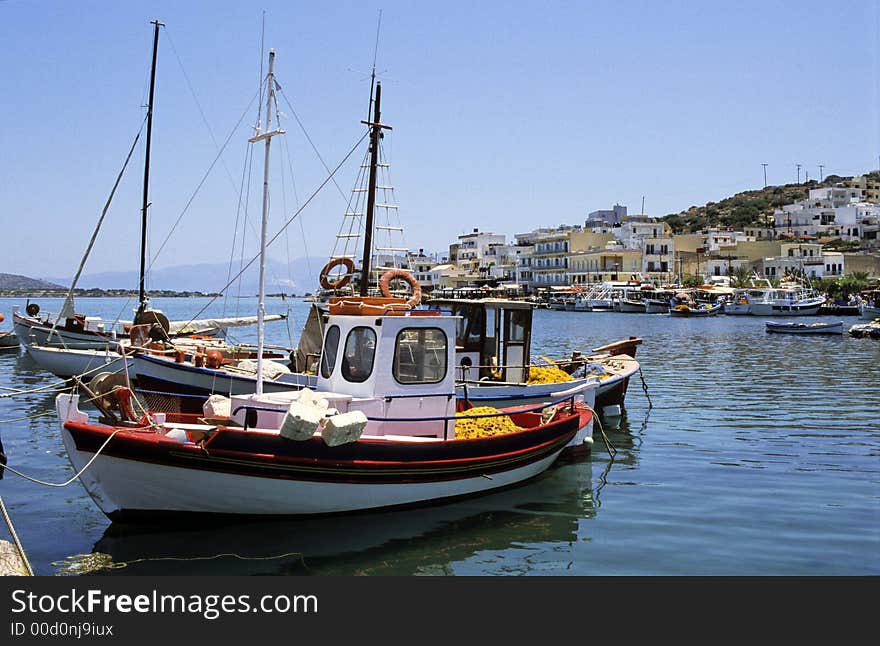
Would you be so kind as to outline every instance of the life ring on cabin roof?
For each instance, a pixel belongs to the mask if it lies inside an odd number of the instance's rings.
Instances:
[[[351,281],[353,273],[355,270],[355,265],[352,259],[345,257],[331,259],[320,272],[319,279],[320,285],[325,289],[332,290],[339,289],[345,286]],[[345,266],[347,273],[343,275],[338,279],[332,282],[329,278],[329,272],[334,268],[341,265]]]
[[[416,307],[421,301],[422,293],[420,285],[410,272],[400,269],[390,269],[381,276],[379,284],[382,295],[387,298],[391,297],[391,293],[390,284],[392,280],[399,279],[403,280],[411,286],[412,290],[412,294],[406,303],[411,307]]]

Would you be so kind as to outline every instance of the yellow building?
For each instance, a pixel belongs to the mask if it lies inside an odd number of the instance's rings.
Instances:
[[[571,253],[568,257],[569,271],[568,275],[569,283],[573,285],[578,284],[582,285],[602,282],[609,280],[626,280],[630,277],[640,273],[642,264],[642,251],[638,249],[627,249],[619,247]]]

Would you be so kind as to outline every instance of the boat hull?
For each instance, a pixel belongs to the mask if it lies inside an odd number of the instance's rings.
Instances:
[[[34,345],[55,346],[63,346],[78,349],[106,349],[117,344],[117,340],[114,335],[95,332],[78,332],[57,327],[53,330],[51,325],[46,325],[41,322],[23,316],[13,311],[13,325],[15,333],[22,346]]]
[[[627,300],[621,300],[619,303],[619,311],[623,313],[646,313],[646,307],[644,302]]]
[[[833,323],[814,323],[810,324],[802,323],[780,323],[766,322],[766,331],[772,333],[803,334],[843,334],[843,322]]]
[[[871,306],[863,305],[860,311],[860,315],[862,319],[871,320],[880,317],[880,307]]]
[[[582,415],[570,415],[550,424],[488,439],[441,441],[408,441],[368,438],[329,448],[318,436],[302,442],[289,441],[275,433],[224,428],[202,445],[172,440],[160,434],[122,431],[111,437],[114,427],[88,423],[78,411],[70,415],[72,395],[60,395],[56,403],[62,424],[62,439],[73,467],[78,471],[95,458],[79,478],[100,509],[114,521],[187,513],[238,516],[289,517],[333,514],[429,504],[478,494],[518,484],[543,472],[556,460],[580,427]],[[94,453],[107,442],[97,458]]]
[[[717,315],[721,310],[722,305],[716,305],[709,308],[687,308],[679,309],[675,307],[669,309],[669,313],[671,316],[678,317],[708,317]]]
[[[135,355],[133,369],[139,389],[159,393],[170,393],[180,396],[180,412],[189,413],[201,412],[203,404],[211,394],[237,395],[255,392],[257,378],[246,375],[235,375],[224,371],[197,367],[187,363],[178,363],[153,356],[143,355]],[[276,380],[263,380],[263,391],[268,393],[289,391],[305,387],[315,388],[316,376],[290,373],[279,376]]]
[[[29,345],[25,347],[28,354],[41,368],[50,372],[59,377],[66,379],[75,376],[93,377],[100,371],[124,372],[133,369],[133,362],[131,358],[124,359],[122,355],[117,352],[106,350],[67,350],[60,348]]]
[[[649,299],[645,299],[645,313],[668,313],[669,309],[669,304],[665,301]]]

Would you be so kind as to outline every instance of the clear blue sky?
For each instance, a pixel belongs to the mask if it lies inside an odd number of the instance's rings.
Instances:
[[[4,87],[0,101],[0,200],[4,239],[0,272],[62,277],[73,273],[144,113],[154,17],[168,25],[160,35],[151,180],[151,249],[155,251],[197,186],[242,113],[253,124],[257,106],[246,112],[260,77],[262,12],[266,13],[265,46],[275,48],[278,81],[327,165],[335,166],[362,134],[379,10],[382,14],[377,66],[383,82],[383,120],[395,128],[386,143],[408,246],[440,251],[473,227],[510,235],[540,226],[581,223],[588,212],[621,203],[657,217],[763,185],[763,162],[770,184],[795,181],[799,162],[802,175],[856,174],[879,167],[880,141],[879,7],[876,1],[609,2],[263,2],[159,2],[0,0],[0,53]],[[191,205],[156,266],[228,261],[248,130],[241,127]],[[136,268],[143,160],[138,149],[85,272]],[[283,99],[288,135],[274,168],[292,159],[295,171],[273,181],[273,231],[295,207],[295,195],[304,200],[326,175]],[[290,230],[289,255],[327,256],[346,206],[340,192],[330,185]],[[362,155],[356,154],[337,180],[347,195]],[[251,232],[259,226],[259,198],[254,187],[250,204]],[[270,254],[282,260],[287,252],[279,245]]]

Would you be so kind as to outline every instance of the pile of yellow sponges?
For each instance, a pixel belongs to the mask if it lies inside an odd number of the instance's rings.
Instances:
[[[479,406],[456,414],[457,418],[455,426],[455,439],[467,439],[489,437],[521,430],[508,415],[498,415],[501,411],[495,408],[487,406]],[[495,415],[491,417],[470,417],[478,415]]]
[[[573,381],[573,377],[559,368],[555,367],[548,367],[530,366],[529,373],[528,384],[541,384],[565,382]]]

